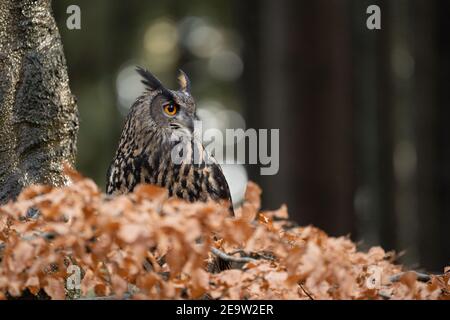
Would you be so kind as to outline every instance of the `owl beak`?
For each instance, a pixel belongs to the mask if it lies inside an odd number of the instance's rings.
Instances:
[[[186,122],[186,127],[190,130],[188,131],[193,132],[194,130],[194,123],[192,119],[190,118],[188,118]]]
[[[186,128],[192,133],[194,130],[194,122],[192,118],[187,116],[182,116],[182,117],[177,119],[180,126]]]

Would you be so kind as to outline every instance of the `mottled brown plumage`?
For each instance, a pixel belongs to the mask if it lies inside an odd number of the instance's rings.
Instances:
[[[147,89],[134,103],[127,117],[116,154],[108,171],[107,184],[107,194],[121,194],[131,192],[138,183],[148,183],[167,188],[170,196],[175,196],[190,201],[204,201],[211,200],[228,202],[233,213],[229,188],[226,180],[218,163],[207,154],[200,140],[194,137],[194,121],[197,121],[195,102],[190,93],[190,82],[186,75],[181,71],[179,76],[180,90],[175,91],[167,89],[151,73],[138,67],[137,72],[142,76]]]

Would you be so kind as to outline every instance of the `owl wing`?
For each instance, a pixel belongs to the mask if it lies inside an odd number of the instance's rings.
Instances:
[[[213,200],[224,200],[228,202],[230,207],[230,213],[234,216],[233,204],[229,186],[221,168],[219,164],[214,160],[205,168],[205,174],[207,181],[206,185],[208,194]]]

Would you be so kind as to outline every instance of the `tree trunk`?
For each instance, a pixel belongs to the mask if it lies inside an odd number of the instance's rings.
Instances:
[[[0,203],[15,198],[24,186],[37,183],[50,184],[56,186],[63,185],[66,181],[62,171],[62,163],[66,161],[73,165],[76,152],[76,138],[78,130],[78,116],[75,97],[70,93],[66,64],[59,32],[52,15],[51,0],[0,0]]]
[[[240,17],[242,34],[245,39],[244,58],[245,66],[244,73],[243,94],[246,98],[248,127],[259,128],[280,128],[280,170],[276,176],[259,176],[258,168],[249,168],[249,176],[266,190],[272,190],[263,194],[263,208],[275,208],[284,202],[288,203],[292,218],[301,224],[314,224],[332,235],[349,234],[355,235],[355,220],[353,207],[354,175],[353,168],[355,161],[353,152],[354,114],[351,94],[352,86],[352,65],[350,27],[348,13],[349,1],[304,1],[292,0],[268,1],[241,1]]]

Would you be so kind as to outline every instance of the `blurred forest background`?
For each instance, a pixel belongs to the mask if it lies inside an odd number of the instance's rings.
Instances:
[[[420,0],[372,1],[361,0],[201,1],[158,1],[56,0],[53,7],[64,45],[72,91],[78,99],[81,126],[78,144],[77,168],[104,187],[106,172],[115,151],[126,113],[142,89],[134,69],[135,65],[144,65],[170,87],[175,87],[176,72],[180,67],[190,75],[200,115],[210,128],[280,128],[280,170],[276,176],[259,176],[259,166],[226,165],[224,169],[236,201],[243,192],[247,178],[255,181],[263,187],[264,209],[277,208],[283,203],[287,204],[292,218],[302,225],[313,224],[334,236],[348,234],[364,248],[373,245],[381,245],[388,250],[406,251],[401,261],[412,267],[438,271],[450,262],[450,119],[448,104],[450,88],[450,2],[445,0],[428,1]],[[380,5],[382,14],[382,30],[368,30],[366,8],[372,4]],[[81,30],[70,30],[66,27],[67,7],[73,3],[81,7]]]

